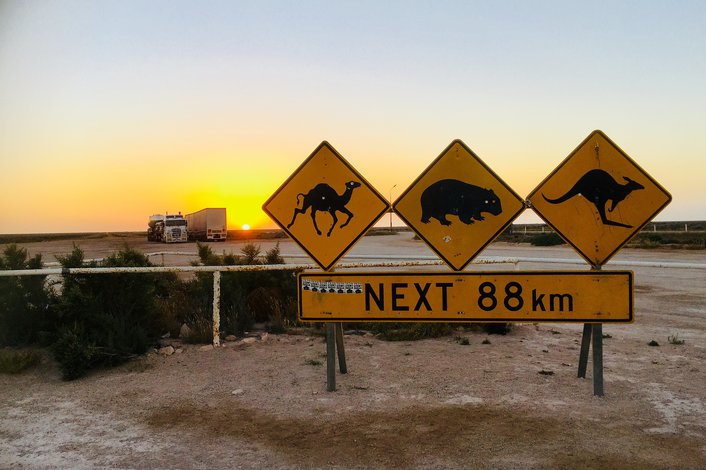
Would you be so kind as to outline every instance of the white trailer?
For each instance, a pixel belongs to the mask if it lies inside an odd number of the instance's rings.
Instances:
[[[227,237],[226,208],[207,208],[190,214],[185,215],[188,225],[189,240],[214,241],[225,241]]]

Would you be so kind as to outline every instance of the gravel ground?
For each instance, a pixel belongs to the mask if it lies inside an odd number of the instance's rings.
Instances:
[[[371,335],[345,335],[348,374],[337,376],[338,391],[326,393],[325,346],[322,337],[309,332],[293,335],[262,335],[252,343],[227,342],[220,348],[175,344],[177,352],[167,357],[154,352],[113,370],[98,371],[79,381],[64,382],[49,357],[37,368],[17,376],[0,375],[0,468],[471,468],[705,468],[706,443],[706,270],[635,268],[635,324],[604,326],[605,397],[593,396],[590,361],[586,380],[576,378],[582,325],[562,324],[519,324],[506,336],[488,336],[482,332],[459,330],[449,337],[412,342],[384,342]],[[391,237],[365,237],[351,253],[376,254],[429,254],[423,244],[404,234]],[[703,251],[659,250],[623,250],[616,259],[615,268],[621,260],[705,262]],[[567,247],[537,249],[495,243],[482,255],[577,258]],[[31,254],[67,253],[71,248],[71,242],[25,243]],[[119,248],[124,240],[103,240],[81,243],[89,258]],[[144,251],[176,250],[152,243],[147,249],[136,240],[133,246]],[[283,253],[299,253],[290,242],[282,241]],[[238,241],[214,246],[238,252]],[[522,263],[521,269],[548,269],[540,264]],[[667,337],[677,335],[685,344],[670,344]],[[194,245],[179,245],[179,251],[195,251]],[[551,269],[586,267],[551,265]],[[464,346],[457,338],[467,337],[469,344]],[[505,266],[469,269],[509,269]],[[654,339],[660,346],[647,346]]]

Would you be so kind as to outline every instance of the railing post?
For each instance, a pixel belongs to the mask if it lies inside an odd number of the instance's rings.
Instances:
[[[220,287],[221,271],[214,271],[213,276],[213,346],[216,347],[220,346]]]

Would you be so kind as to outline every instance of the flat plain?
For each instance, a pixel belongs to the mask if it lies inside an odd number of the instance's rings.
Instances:
[[[314,331],[277,335],[258,334],[255,341],[226,342],[224,346],[180,345],[181,352],[167,357],[153,352],[113,370],[101,370],[74,382],[63,382],[55,365],[47,357],[39,367],[17,376],[0,375],[0,468],[597,468],[704,468],[706,445],[706,270],[657,266],[661,263],[706,263],[704,250],[654,249],[623,249],[604,269],[631,269],[635,276],[635,323],[603,325],[605,397],[594,397],[590,360],[586,379],[576,378],[582,324],[517,324],[504,337],[460,328],[448,337],[411,342],[385,342],[372,335],[346,334],[345,339],[349,373],[337,377],[337,392],[326,392],[325,343]],[[569,246],[543,248],[495,242],[480,257],[519,258],[518,270],[588,270]],[[101,258],[127,244],[151,255],[154,264],[185,265],[195,259],[195,244],[165,245],[127,236],[75,241],[89,258]],[[388,236],[364,237],[341,262],[356,262],[433,256],[425,245],[405,232]],[[42,252],[45,262],[54,262],[54,255],[70,253],[74,240],[24,243],[31,255]],[[302,250],[284,238],[279,247],[288,263],[307,263]],[[247,240],[210,244],[213,250],[238,253]],[[514,270],[516,264],[470,264],[467,270]],[[274,246],[276,240],[253,240],[264,251]],[[445,271],[444,265],[403,269]],[[528,258],[567,260],[554,265]]]

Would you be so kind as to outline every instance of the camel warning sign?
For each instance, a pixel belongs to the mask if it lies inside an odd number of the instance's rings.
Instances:
[[[508,186],[477,156],[460,140],[454,140],[400,196],[393,205],[394,212],[454,270],[461,270],[511,223],[524,209],[524,201]]]
[[[602,132],[596,129],[527,197],[534,211],[573,247],[593,266],[602,265],[608,260],[647,223],[671,201],[671,195]]]
[[[329,270],[377,220],[388,211],[390,204],[325,140],[314,151],[263,205],[263,210],[296,242],[301,246],[322,269]]]

